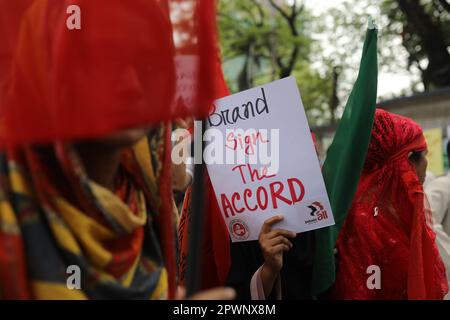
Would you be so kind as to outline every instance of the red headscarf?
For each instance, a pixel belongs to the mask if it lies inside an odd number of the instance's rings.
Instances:
[[[0,95],[0,142],[15,145],[19,144],[100,137],[119,130],[144,126],[181,117],[206,115],[215,95],[214,73],[217,54],[216,42],[214,0],[204,0],[35,0],[21,1],[21,7],[13,1],[0,1],[0,12],[8,12],[10,22],[0,34],[9,34],[8,38],[0,43],[0,71],[4,70],[9,75],[0,75],[0,87],[4,78],[8,78]],[[71,15],[78,15],[80,19],[79,29],[70,28]],[[68,10],[78,5],[80,12]]]
[[[8,13],[8,24],[0,24],[0,35],[8,35],[0,44],[0,76],[0,148],[21,146],[36,143],[49,143],[98,138],[124,129],[148,126],[180,117],[205,117],[215,96],[215,68],[217,57],[215,14],[215,1],[209,0],[0,0],[0,12]],[[169,275],[169,285],[173,294],[175,279],[174,235],[171,216],[170,149],[166,149],[164,156],[164,164],[160,186],[161,211],[157,221],[163,230],[160,235]],[[80,29],[70,29],[67,23],[74,11],[69,10],[75,4],[80,10]],[[164,140],[169,141],[171,132],[167,130]]]
[[[365,164],[351,209],[337,241],[338,257],[338,268],[336,281],[333,291],[335,298],[342,299],[442,299],[448,289],[444,266],[435,245],[435,235],[429,224],[430,213],[422,187],[413,165],[408,158],[410,152],[426,150],[426,144],[421,127],[410,119],[377,109],[372,134]],[[376,282],[368,278],[375,272],[370,266],[380,267],[381,287],[377,289]]]

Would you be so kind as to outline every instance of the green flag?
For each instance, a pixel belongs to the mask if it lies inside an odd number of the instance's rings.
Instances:
[[[377,64],[377,29],[370,20],[364,44],[358,77],[348,100],[341,120],[333,141],[328,151],[322,171],[336,224],[332,226],[315,231],[315,247],[312,284],[312,294],[316,296],[330,288],[335,280],[335,261],[333,253],[339,231],[351,206],[357,187],[369,144],[376,106],[378,69]]]

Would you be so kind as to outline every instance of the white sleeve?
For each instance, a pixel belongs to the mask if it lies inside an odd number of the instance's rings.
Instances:
[[[445,217],[449,209],[450,203],[450,177],[441,177],[436,179],[427,185],[425,189],[426,194],[432,210],[433,218],[437,224],[441,224]]]
[[[433,218],[433,225],[436,236],[436,242],[442,259],[444,263],[449,281],[450,281],[450,236],[444,229],[442,223],[445,218],[450,220],[450,217],[446,217],[450,211],[450,177],[441,177],[431,182],[427,187],[425,191],[432,210]],[[445,298],[450,300],[450,294]]]
[[[266,300],[267,298],[264,292],[263,284],[262,281],[260,273],[261,273],[262,265],[255,273],[252,277],[250,284],[250,288],[251,298],[253,300]],[[281,292],[281,282],[280,275],[278,275],[276,282],[275,282],[273,290],[275,290],[277,300],[281,300],[282,295]]]

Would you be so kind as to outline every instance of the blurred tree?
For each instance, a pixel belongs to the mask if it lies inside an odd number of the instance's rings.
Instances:
[[[408,64],[409,69],[414,66],[420,70],[423,84],[426,90],[439,87],[450,86],[450,56],[449,52],[450,42],[450,3],[446,0],[384,0],[382,4],[382,13],[386,14],[389,18],[388,28],[389,32],[401,35],[403,45],[409,53]]]
[[[339,117],[345,103],[358,73],[361,54],[365,36],[368,17],[367,9],[368,1],[361,2],[348,1],[342,3],[338,6],[328,9],[319,16],[315,17],[312,28],[317,39],[313,47],[311,57],[314,68],[330,80],[329,87],[328,103],[329,109],[329,119],[331,123],[335,122]]]
[[[311,57],[314,40],[312,38],[312,23],[313,17],[300,1],[291,1],[289,5],[286,1],[274,0],[255,0],[235,1],[219,0],[219,24],[223,61],[226,66],[225,73],[232,91],[248,89],[256,85],[293,75],[297,78],[302,94],[304,104],[313,121],[330,117],[329,107],[332,101],[331,78],[327,73],[320,73],[311,68]],[[234,70],[233,76],[226,70]]]
[[[293,71],[292,75],[296,78],[301,91],[302,101],[305,107],[310,125],[322,125],[333,121],[332,111],[332,107],[331,103],[333,99],[332,76],[332,69],[330,68],[322,75],[316,70],[312,69],[309,62],[300,62]]]
[[[410,80],[411,87],[396,91],[395,96],[409,95],[416,92],[450,85],[450,65],[448,48],[450,43],[450,17],[448,0],[346,0],[329,9],[314,21],[315,34],[320,38],[320,45],[313,51],[314,61],[321,69],[333,67],[340,67],[337,95],[341,103],[338,104],[337,115],[342,111],[342,105],[349,93],[357,73],[358,61],[365,28],[369,15],[373,16],[380,27],[379,50],[379,63],[380,73],[388,74],[396,76],[407,75]],[[388,94],[380,99],[392,98],[394,94]]]

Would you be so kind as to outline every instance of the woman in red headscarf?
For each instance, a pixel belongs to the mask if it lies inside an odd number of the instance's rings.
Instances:
[[[333,288],[333,296],[337,299],[442,299],[448,290],[444,267],[435,244],[435,235],[430,226],[430,213],[422,186],[425,176],[427,162],[426,158],[427,146],[420,126],[410,119],[377,109],[371,139],[366,160],[351,210],[340,233],[337,241],[338,263],[336,282]]]
[[[214,31],[214,2],[209,0],[70,0],[30,0],[26,6],[16,6],[14,1],[0,1],[0,12],[10,12],[16,23],[1,24],[1,34],[8,34],[16,38],[6,43],[0,42],[0,87],[0,211],[0,299],[155,299],[174,298],[176,291],[176,229],[177,215],[172,198],[170,122],[177,117],[206,115],[214,94],[214,76],[216,57]],[[66,22],[72,13],[67,7],[80,7],[80,29],[68,28]],[[232,297],[229,291],[219,291],[209,298]]]

